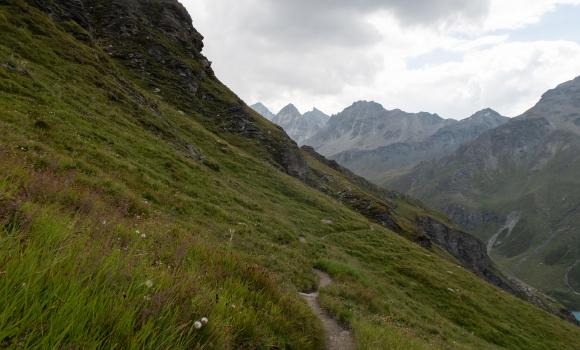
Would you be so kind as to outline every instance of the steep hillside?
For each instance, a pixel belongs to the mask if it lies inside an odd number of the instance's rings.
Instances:
[[[322,349],[322,326],[296,292],[314,290],[317,283],[312,267],[327,271],[336,283],[321,290],[320,302],[329,313],[352,330],[358,349],[575,349],[580,341],[578,328],[481,280],[445,251],[444,237],[455,237],[455,241],[471,241],[448,225],[444,219],[406,198],[386,193],[383,199],[361,180],[333,167],[317,154],[299,149],[283,131],[255,113],[218,81],[201,52],[201,38],[183,7],[173,0],[8,0],[0,3],[0,241],[0,348],[295,349]],[[465,260],[465,266],[490,279],[475,268],[483,265]],[[418,218],[429,221],[424,228]]]
[[[577,263],[580,258],[580,236],[577,229],[580,225],[580,194],[578,190],[580,183],[580,122],[580,77],[546,93],[534,108],[509,123],[484,134],[475,141],[462,147],[453,155],[438,162],[423,164],[405,174],[394,176],[386,180],[385,185],[390,188],[396,188],[423,199],[428,203],[446,212],[456,222],[464,228],[477,233],[480,238],[488,242],[488,252],[510,273],[544,291],[575,309],[580,309],[580,270]]]
[[[352,150],[341,152],[331,157],[336,161],[360,175],[376,183],[380,183],[386,172],[396,171],[417,165],[422,161],[435,160],[451,154],[463,144],[473,140],[486,131],[498,127],[510,119],[502,116],[490,109],[486,109],[479,112],[470,117],[443,127],[424,139],[417,141],[392,143],[372,150]]]

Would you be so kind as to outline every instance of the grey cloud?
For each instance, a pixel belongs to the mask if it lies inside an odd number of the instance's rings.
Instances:
[[[453,21],[459,18],[470,20],[476,20],[484,18],[488,14],[490,5],[489,0],[428,0],[424,1],[402,0],[391,0],[386,2],[390,4],[390,8],[399,19],[402,24],[421,25],[437,24],[447,21]],[[382,1],[374,1],[383,3]]]
[[[391,13],[404,26],[410,25],[431,26],[444,25],[461,19],[468,20],[476,20],[484,18],[489,10],[489,0],[347,0],[294,0],[290,1],[276,0],[261,0],[260,16],[248,21],[247,25],[257,33],[274,42],[286,41],[291,40],[297,45],[319,44],[334,45],[366,45],[378,41],[380,37],[373,25],[366,21],[366,16],[379,12]]]

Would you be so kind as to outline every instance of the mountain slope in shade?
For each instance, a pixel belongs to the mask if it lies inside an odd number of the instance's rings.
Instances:
[[[309,149],[299,149],[282,130],[253,111],[220,81],[201,52],[202,42],[184,8],[176,0],[5,0],[0,3],[0,248],[0,348],[244,349],[324,349],[322,326],[298,294],[318,289],[313,267],[326,271],[334,281],[332,287],[320,289],[320,303],[327,313],[350,329],[359,348],[446,349],[552,349],[575,350],[580,340],[579,328],[503,291],[514,288],[496,271],[481,243],[453,226],[442,215],[405,196],[378,189]],[[562,317],[559,305],[539,295],[539,305]]]
[[[327,115],[315,108],[313,110],[302,115],[298,109],[292,104],[288,104],[271,120],[276,124],[282,127],[290,137],[300,145],[317,132],[326,124],[329,118]]]
[[[365,177],[376,183],[380,182],[387,172],[392,171],[398,172],[402,169],[414,166],[423,161],[438,159],[451,153],[465,143],[473,140],[486,131],[494,128],[510,120],[490,109],[485,109],[470,117],[457,122],[450,121],[450,124],[441,128],[431,135],[422,140],[413,142],[398,142],[371,150],[345,151],[331,157],[336,161],[360,175]]]
[[[405,173],[385,179],[384,185],[417,196],[429,204],[444,211],[463,228],[474,232],[488,244],[489,253],[505,270],[562,301],[572,308],[580,309],[580,218],[580,77],[545,93],[537,105],[521,116],[495,129],[488,131],[474,141],[463,146],[450,156],[439,161],[424,163]]]
[[[275,118],[275,114],[268,109],[265,105],[260,102],[259,102],[252,105],[251,108],[265,118],[271,121]]]

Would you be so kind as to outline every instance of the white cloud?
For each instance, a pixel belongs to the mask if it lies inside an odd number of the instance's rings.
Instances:
[[[446,116],[463,117],[476,110],[490,106],[509,116],[519,115],[532,106],[544,92],[560,83],[571,79],[580,72],[576,63],[580,58],[580,45],[571,42],[559,41],[557,42],[505,42],[489,48],[468,51],[461,61],[426,67],[422,69],[401,72],[397,80],[405,82],[401,86],[391,90],[388,99],[389,103],[410,110],[416,110],[417,98],[421,98],[421,108],[430,111],[445,111]],[[379,93],[375,97],[380,98]]]
[[[489,16],[484,23],[483,29],[487,31],[503,29],[514,29],[538,22],[545,13],[555,10],[558,5],[576,5],[580,4],[580,0],[495,0],[491,0]]]
[[[509,38],[509,30],[538,22],[545,13],[555,10],[559,4],[580,4],[580,0],[437,0],[418,6],[418,2],[398,0],[363,0],[355,2],[344,0],[304,0],[288,1],[266,0],[184,0],[184,4],[191,13],[196,28],[207,37],[205,54],[214,62],[214,69],[220,78],[249,103],[261,101],[275,110],[292,101],[303,110],[316,106],[328,113],[335,113],[359,99],[373,99],[391,108],[435,112],[447,117],[465,117],[480,108],[489,107],[513,116],[532,106],[544,91],[580,74],[577,64],[580,57],[579,43],[560,41],[512,42]],[[409,64],[414,59],[430,60],[434,52],[442,59],[417,66]],[[445,62],[447,56],[454,58]]]

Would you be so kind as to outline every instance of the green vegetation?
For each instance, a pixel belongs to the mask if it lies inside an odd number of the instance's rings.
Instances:
[[[54,24],[47,16],[18,0],[0,2],[0,348],[237,349],[321,349],[323,340],[322,327],[296,292],[315,289],[314,266],[329,271],[336,283],[321,291],[321,304],[353,331],[359,349],[576,349],[580,339],[580,330],[485,283],[438,251],[428,251],[373,223],[324,194],[281,171],[263,145],[233,133],[219,132],[206,111],[237,99],[227,89],[208,76],[202,82],[216,97],[203,105],[205,112],[181,111],[169,101],[154,94],[125,67],[105,54],[97,42],[79,41],[71,33],[71,23]],[[261,119],[258,126],[272,136],[272,144],[291,143],[273,126]],[[349,180],[310,157],[308,164],[345,185]],[[423,210],[399,199],[400,216]],[[199,330],[194,324],[204,316],[210,321]],[[200,157],[193,157],[190,145]]]

